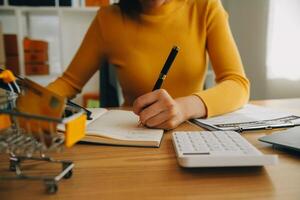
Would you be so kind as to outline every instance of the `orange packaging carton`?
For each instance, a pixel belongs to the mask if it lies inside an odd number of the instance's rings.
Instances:
[[[26,75],[48,75],[49,73],[49,65],[47,64],[25,64],[25,71]]]
[[[110,4],[109,0],[85,0],[85,5],[88,6],[106,6]]]

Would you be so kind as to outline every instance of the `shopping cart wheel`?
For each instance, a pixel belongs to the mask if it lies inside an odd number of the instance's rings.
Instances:
[[[57,183],[54,181],[52,180],[48,181],[50,180],[46,180],[45,183],[46,188],[46,192],[49,194],[55,194],[57,192],[58,188]]]
[[[18,166],[20,162],[18,159],[14,158],[12,159],[11,157],[10,161],[9,170],[12,171],[16,171],[16,166]]]
[[[66,173],[63,177],[64,179],[68,179],[72,177],[73,172],[72,169]]]

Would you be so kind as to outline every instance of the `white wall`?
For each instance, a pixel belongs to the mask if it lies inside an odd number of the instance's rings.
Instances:
[[[263,99],[267,98],[266,87],[267,83],[266,76],[266,54],[267,46],[268,14],[269,0],[222,0],[225,8],[229,14],[229,20],[234,37],[239,49],[242,58],[246,73],[251,82],[251,99]]]
[[[247,75],[251,82],[251,99],[267,99],[300,97],[300,81],[293,81],[285,79],[268,79],[267,74],[267,49],[269,21],[269,14],[270,10],[269,7],[271,0],[223,0],[224,7],[229,12],[229,20],[233,34],[238,45],[245,69]]]
[[[273,98],[300,97],[300,62],[299,58],[300,46],[300,0],[294,0],[285,1],[279,0],[271,0],[270,3],[269,32],[268,39],[268,53],[267,64],[268,68],[267,73],[268,78],[266,91],[268,97]]]
[[[68,66],[72,60],[80,45],[85,35],[87,30],[95,16],[97,12],[84,12],[86,13],[78,12],[63,12],[59,14],[61,18],[62,37],[62,66],[65,70]],[[77,95],[74,101],[81,104],[82,102],[82,98],[83,94],[88,93],[99,93],[99,72],[97,72],[87,83],[82,90],[82,93]],[[81,66],[84,67],[86,66]]]

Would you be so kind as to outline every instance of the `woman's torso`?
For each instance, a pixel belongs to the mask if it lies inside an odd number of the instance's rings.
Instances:
[[[180,0],[173,0],[171,3],[155,13],[147,14],[142,14],[139,20],[130,19],[121,14],[119,7],[114,5],[99,11],[98,18],[101,25],[102,35],[105,45],[106,56],[109,62],[116,66],[118,76],[123,92],[126,106],[131,104],[136,97],[151,91],[169,53],[172,47],[176,45],[181,48],[163,84],[162,88],[166,89],[173,98],[192,94],[203,89],[204,80],[207,68],[206,43],[206,1]]]

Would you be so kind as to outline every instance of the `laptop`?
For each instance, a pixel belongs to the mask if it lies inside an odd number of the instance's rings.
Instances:
[[[259,138],[259,142],[260,141],[272,144],[276,147],[277,146],[278,147],[290,149],[298,151],[300,151],[300,126],[298,127],[296,127],[281,131],[276,132],[270,135],[269,135]]]

